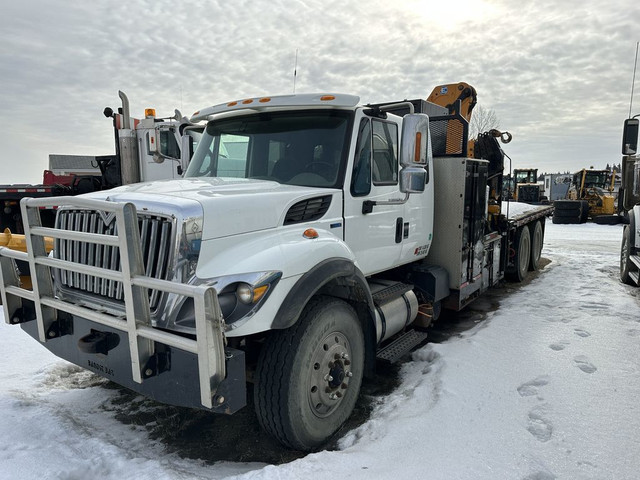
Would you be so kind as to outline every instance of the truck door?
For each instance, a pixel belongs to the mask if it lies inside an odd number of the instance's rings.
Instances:
[[[355,254],[360,269],[367,275],[388,269],[397,264],[401,255],[404,226],[403,212],[405,208],[401,205],[380,205],[370,206],[370,201],[384,201],[405,197],[399,190],[398,173],[398,124],[392,121],[362,116],[356,125],[359,125],[355,148],[351,150],[354,154],[352,171],[347,175],[345,187],[345,204],[344,208],[345,224],[344,234],[346,242]]]

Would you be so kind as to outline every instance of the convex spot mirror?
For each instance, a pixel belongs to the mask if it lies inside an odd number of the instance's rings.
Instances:
[[[636,118],[633,118],[625,120],[624,124],[622,146],[622,155],[634,155],[637,153],[638,133],[640,120]]]

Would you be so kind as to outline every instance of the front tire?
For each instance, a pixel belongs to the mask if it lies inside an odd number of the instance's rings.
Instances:
[[[363,374],[365,349],[363,331],[355,310],[345,301],[333,297],[319,296],[312,299],[304,309],[298,322],[288,329],[273,331],[263,345],[256,372],[256,382],[254,391],[256,412],[261,426],[271,435],[287,447],[303,451],[311,451],[322,445],[335,433],[351,414],[359,394]]]

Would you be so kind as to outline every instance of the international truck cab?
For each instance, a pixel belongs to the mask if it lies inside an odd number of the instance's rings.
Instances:
[[[353,410],[364,374],[372,374],[377,358],[392,362],[426,339],[425,329],[445,307],[458,311],[506,276],[522,281],[528,271],[539,268],[547,207],[530,207],[507,214],[501,202],[503,158],[494,136],[480,137],[475,146],[486,158],[467,158],[468,119],[422,100],[361,105],[357,96],[336,94],[248,98],[196,111],[190,121],[207,123],[183,179],[123,186],[109,191],[53,200],[29,199],[22,203],[29,247],[27,253],[0,249],[2,298],[7,322],[17,324],[57,355],[162,402],[230,414],[246,405],[246,381],[253,380],[256,411],[262,427],[287,447],[304,450],[315,450],[336,432]],[[12,259],[28,260],[35,283],[32,292],[21,287],[12,272]],[[58,214],[54,228],[42,228],[38,212],[56,203]],[[56,239],[51,256],[45,251],[44,237]]]

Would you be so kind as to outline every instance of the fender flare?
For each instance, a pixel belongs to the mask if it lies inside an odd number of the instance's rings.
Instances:
[[[351,260],[340,258],[330,258],[321,262],[304,274],[290,290],[282,303],[272,324],[272,329],[282,329],[287,328],[295,324],[303,309],[311,298],[326,285],[333,280],[342,279],[350,287],[355,287],[356,294],[345,297],[365,304],[371,318],[375,320],[375,309],[367,281],[362,273]]]

